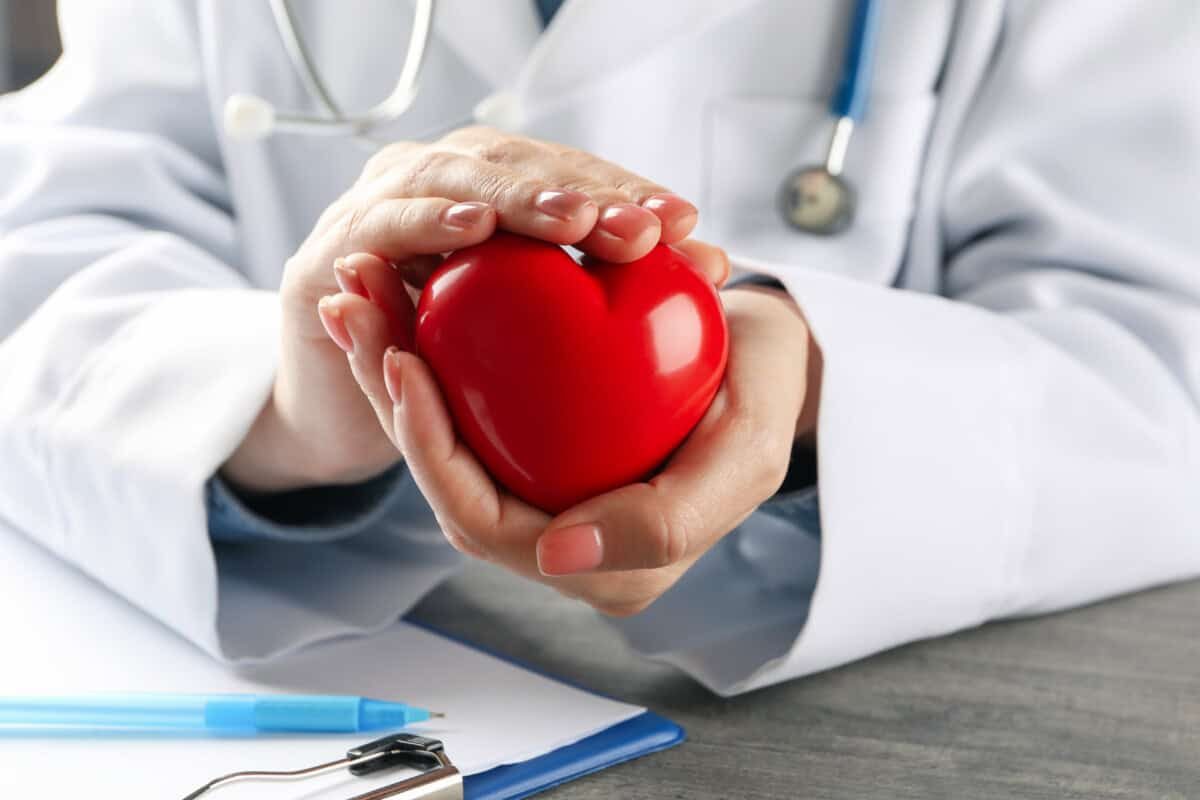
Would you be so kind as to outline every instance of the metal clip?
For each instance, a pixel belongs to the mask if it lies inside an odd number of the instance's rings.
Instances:
[[[291,781],[307,779],[345,768],[354,776],[364,776],[387,769],[399,767],[422,770],[418,775],[355,796],[347,800],[383,800],[387,798],[401,798],[405,800],[463,800],[463,776],[446,755],[441,741],[411,734],[395,734],[349,749],[345,758],[295,771],[246,771],[229,774],[213,780],[186,796],[182,800],[197,800],[215,790],[234,783],[262,781]]]

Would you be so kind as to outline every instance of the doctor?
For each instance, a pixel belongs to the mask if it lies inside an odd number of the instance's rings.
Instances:
[[[635,647],[678,665],[721,694],[744,691],[1000,617],[1040,613],[1200,573],[1200,106],[1192,82],[1200,67],[1200,9],[1190,0],[1145,3],[999,0],[886,5],[881,15],[869,104],[846,152],[843,176],[858,198],[850,227],[831,237],[797,231],[778,211],[779,183],[796,168],[824,161],[851,6],[841,2],[568,0],[544,30],[547,3],[445,1],[439,9],[416,99],[405,115],[362,136],[317,137],[284,130],[258,142],[228,138],[219,125],[228,96],[247,92],[318,117],[323,110],[292,66],[267,2],[63,0],[64,58],[44,80],[0,104],[0,517],[224,660],[254,662],[327,637],[384,627],[470,556],[488,558],[613,614]],[[392,351],[383,308],[405,300],[400,274],[418,287],[442,252],[481,240],[503,227],[623,261],[662,241],[679,243],[719,285],[732,264],[753,277],[722,291],[732,326],[730,372],[713,410],[657,479],[592,499],[552,520],[501,494],[454,436],[435,384],[417,357]],[[299,31],[330,94],[344,108],[369,108],[395,86],[412,22],[411,3],[389,0],[295,3]],[[480,101],[484,126],[465,127]]]

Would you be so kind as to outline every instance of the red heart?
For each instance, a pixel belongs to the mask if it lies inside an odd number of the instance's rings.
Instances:
[[[558,246],[510,234],[497,234],[484,243],[453,253],[426,284],[417,311],[416,347],[436,376],[459,434],[495,478],[521,499],[555,514],[588,498],[647,477],[681,443],[706,412],[722,380],[728,352],[728,332],[720,300],[711,283],[679,252],[662,244],[640,260],[626,264],[599,263],[582,267]]]

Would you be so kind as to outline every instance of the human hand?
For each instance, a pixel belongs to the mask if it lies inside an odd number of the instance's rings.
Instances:
[[[495,484],[466,446],[458,440],[432,373],[417,356],[391,349],[383,360],[389,403],[378,412],[393,417],[391,432],[449,541],[460,551],[494,562],[585,601],[606,614],[626,616],[641,611],[675,583],[703,554],[744,520],[783,483],[795,438],[810,435],[817,418],[820,360],[798,307],[785,293],[769,289],[738,289],[722,293],[730,331],[730,356],[724,382],[706,416],[658,475],[588,500],[554,518],[512,496]]]
[[[390,345],[408,349],[413,306],[404,281],[418,288],[441,261],[440,254],[485,241],[497,227],[560,244],[573,244],[592,256],[622,263],[642,257],[656,244],[680,242],[692,231],[697,219],[694,206],[659,185],[582,151],[477,127],[457,131],[434,143],[399,142],[384,148],[368,162],[356,184],[328,208],[286,267],[280,291],[283,315],[280,361],[271,397],[222,473],[237,486],[252,491],[273,491],[320,484],[353,483],[377,474],[399,460],[397,449],[379,431],[393,427],[382,374],[383,353]],[[703,270],[723,273],[728,264],[710,248],[694,245],[689,253]],[[387,408],[382,418],[372,409]]]

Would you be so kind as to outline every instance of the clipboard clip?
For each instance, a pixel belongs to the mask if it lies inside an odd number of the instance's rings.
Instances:
[[[355,796],[347,800],[383,800],[388,797],[403,800],[463,800],[463,777],[446,754],[441,740],[403,733],[384,737],[348,750],[346,758],[292,771],[243,771],[216,778],[188,795],[182,800],[197,800],[220,788],[235,783],[266,781],[297,781],[344,769],[356,776],[363,776],[398,767],[420,770],[419,774]]]

